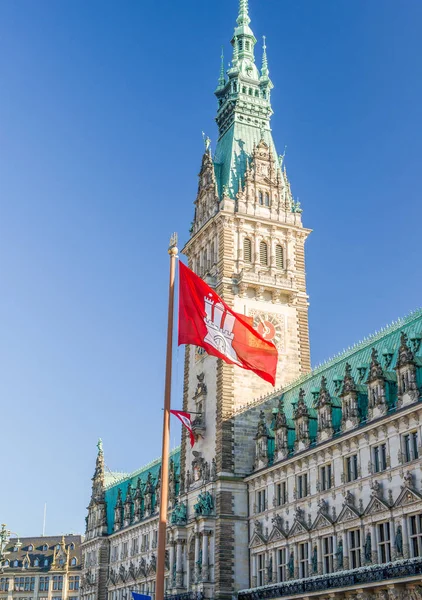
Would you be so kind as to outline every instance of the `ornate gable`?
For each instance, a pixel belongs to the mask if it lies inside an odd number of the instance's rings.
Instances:
[[[403,506],[406,506],[415,502],[418,502],[422,500],[422,495],[414,489],[407,486],[402,486],[402,489],[394,505],[394,509],[395,508]]]
[[[268,539],[268,543],[282,539],[286,539],[286,534],[276,526],[273,526],[273,528],[270,534]]]
[[[379,512],[385,512],[386,510],[390,510],[390,505],[382,498],[378,496],[374,495],[371,499],[369,503],[364,512],[364,516],[375,514]]]
[[[311,527],[312,530],[322,529],[326,527],[330,527],[334,524],[333,523],[332,519],[327,515],[320,512],[319,512]]]
[[[206,150],[203,157],[199,178],[198,193],[195,202],[195,215],[193,225],[193,233],[195,233],[212,217],[218,212],[219,201],[213,161],[211,155],[209,138],[205,138],[205,142]]]
[[[338,517],[336,522],[339,523],[346,522],[360,518],[360,515],[358,511],[355,507],[350,504],[345,504],[342,509]]]
[[[288,537],[305,533],[309,531],[307,526],[304,522],[300,521],[297,519],[295,519],[291,528],[288,533]]]
[[[258,546],[266,545],[266,541],[264,537],[257,532],[255,531],[249,545],[249,548],[260,547]]]

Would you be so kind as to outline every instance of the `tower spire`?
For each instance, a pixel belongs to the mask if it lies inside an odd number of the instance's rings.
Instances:
[[[268,79],[269,74],[268,63],[267,55],[266,48],[267,50],[266,43],[266,36],[263,36],[263,48],[262,67],[262,71],[261,69],[262,74],[262,78]]]
[[[239,0],[239,14],[237,19],[237,23],[239,26],[244,25],[249,25],[250,21],[249,13],[248,0]]]
[[[218,89],[220,89],[224,88],[226,82],[225,78],[224,61],[224,48],[222,45],[221,59],[221,63],[220,74],[218,82]]]

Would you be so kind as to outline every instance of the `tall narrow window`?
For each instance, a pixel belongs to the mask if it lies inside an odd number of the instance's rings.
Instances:
[[[378,525],[379,543],[378,545],[379,549],[379,557],[380,563],[385,563],[391,561],[391,552],[390,529],[390,522],[386,522]]]
[[[265,194],[265,206],[269,207],[270,205],[270,199],[269,194],[267,191]]]
[[[410,517],[410,534],[411,548],[412,558],[422,556],[422,514],[418,514]]]
[[[322,543],[323,553],[323,564],[324,574],[332,573],[334,569],[333,561],[334,557],[333,548],[333,536],[323,537]]]
[[[277,245],[276,248],[276,267],[280,269],[284,269],[284,253],[283,248],[281,245]]]
[[[277,578],[278,582],[283,582],[287,580],[286,568],[287,562],[287,548],[282,548],[277,551]]]
[[[262,553],[257,556],[258,562],[257,568],[258,582],[258,586],[263,586],[265,583],[265,555]]]
[[[361,567],[361,557],[360,534],[360,530],[356,529],[349,532],[350,538],[350,553],[351,563],[350,567],[353,569]]]
[[[252,244],[250,239],[249,238],[245,238],[243,244],[243,251],[244,257],[243,257],[245,262],[250,263],[252,262]]]
[[[299,577],[304,578],[308,577],[308,542],[298,544],[299,558]]]
[[[266,243],[262,241],[260,244],[260,263],[263,265],[268,265],[268,247]]]
[[[243,40],[240,39],[238,43],[239,51],[240,52],[242,52],[243,48]]]
[[[418,458],[419,453],[418,448],[418,434],[416,430],[403,436],[403,452],[404,462],[409,462]]]
[[[261,191],[259,191],[258,194],[259,204],[262,205],[264,204],[263,196],[263,192]]]

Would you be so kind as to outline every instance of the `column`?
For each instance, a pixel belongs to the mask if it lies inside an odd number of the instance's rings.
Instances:
[[[208,564],[209,566],[208,539],[208,531],[203,531],[202,534],[202,581],[207,582],[209,578],[209,571]]]
[[[334,572],[338,571],[339,570],[337,556],[337,535],[334,531],[333,537],[332,535],[333,541],[333,566]]]
[[[322,541],[321,537],[317,537],[317,543],[318,563],[318,575],[322,575],[324,573],[324,569],[325,567],[323,562],[322,545]]]
[[[273,562],[272,581],[274,583],[276,583],[278,581],[277,570],[277,551],[275,548],[272,552]]]
[[[178,539],[177,543],[176,552],[176,587],[180,588],[183,587],[183,571],[182,554],[183,550],[182,545],[182,541]]]
[[[313,575],[315,575],[313,571],[313,545],[311,541],[309,541],[308,544],[308,577],[310,577]]]
[[[298,547],[297,543],[294,543],[293,546],[294,566],[294,578],[297,579],[299,578],[299,572],[298,553]]]
[[[194,569],[194,582],[197,583],[199,582],[200,578],[200,536],[199,532],[195,532],[195,555],[194,562],[195,560]]]
[[[403,544],[403,558],[407,559],[410,557],[409,540],[408,524],[408,520],[406,515],[402,515],[402,522]]]
[[[173,540],[170,542],[169,555],[169,587],[172,588],[175,584],[176,565],[175,562],[175,543]]]
[[[389,520],[390,526],[390,535],[391,555],[391,560],[394,561],[398,559],[395,544],[395,523],[393,518]]]

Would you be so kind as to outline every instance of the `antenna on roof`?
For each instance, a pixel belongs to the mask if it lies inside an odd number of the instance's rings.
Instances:
[[[46,536],[45,535],[46,517],[47,503],[45,503],[44,506],[43,522],[42,537]]]

